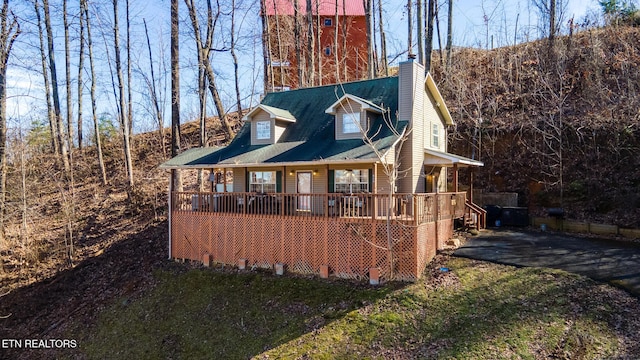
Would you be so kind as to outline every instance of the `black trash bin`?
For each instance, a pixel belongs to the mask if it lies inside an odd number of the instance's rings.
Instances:
[[[487,212],[486,216],[487,226],[496,226],[496,220],[500,220],[500,218],[502,211],[502,207],[501,207],[497,205],[486,205],[483,207]]]
[[[524,227],[529,225],[529,219],[528,208],[524,207],[503,207],[500,218],[501,222],[503,226],[520,226]]]

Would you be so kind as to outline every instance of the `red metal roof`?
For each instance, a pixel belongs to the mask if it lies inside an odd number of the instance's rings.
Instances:
[[[326,16],[335,16],[336,8],[336,1],[338,2],[338,16],[365,16],[363,1],[361,0],[311,0],[312,8],[312,14],[315,15]],[[294,15],[294,0],[264,0],[267,15]],[[307,12],[307,0],[298,0],[299,13],[304,16]]]

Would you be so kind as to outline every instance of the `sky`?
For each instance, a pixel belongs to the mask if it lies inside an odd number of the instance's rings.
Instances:
[[[454,26],[454,46],[468,46],[486,48],[505,46],[539,37],[536,11],[529,0],[454,0],[453,12]],[[37,46],[38,39],[30,8],[16,8],[15,11],[23,23],[23,33],[15,44],[9,66],[7,113],[10,127],[27,127],[35,119],[41,119],[46,116],[44,97]],[[168,75],[170,0],[147,1],[131,0],[132,25],[134,47],[134,80],[137,73],[148,72],[148,55],[142,19],[147,20],[155,58],[162,52],[167,60],[164,74],[156,62],[156,77],[164,76],[165,126],[170,122],[168,93]],[[255,0],[235,0],[248,9],[246,17],[239,18],[238,25],[243,30],[245,43],[239,55],[241,60],[240,73],[244,107],[255,106],[262,94],[262,63],[259,39],[260,29]],[[197,113],[197,95],[194,89],[196,69],[193,42],[189,34],[190,26],[185,14],[182,24],[181,51],[181,107],[182,119],[194,118]],[[116,113],[106,58],[114,54],[106,54],[102,49],[106,40],[97,32],[99,27],[109,28],[109,15],[97,15],[93,20],[92,29],[99,69],[99,112],[112,115]],[[384,20],[390,58],[405,51],[407,47],[406,1],[394,0],[383,0]],[[217,73],[220,89],[228,110],[233,110],[234,99],[233,68],[229,53],[215,53],[211,61]],[[136,121],[133,128],[138,132],[154,129],[152,113],[146,110],[145,90],[140,77],[135,80]],[[587,14],[599,12],[597,0],[567,0],[567,9],[565,19],[574,18],[578,24]],[[64,79],[64,49],[62,41],[62,26],[56,26],[55,21],[62,21],[54,14],[54,26],[58,40],[56,51],[59,79]],[[444,47],[446,32],[446,0],[439,0],[442,6],[440,15],[442,42]],[[88,100],[88,83],[83,93],[85,97],[84,118],[88,128],[91,115]],[[110,7],[97,5],[91,10],[98,14],[109,13]],[[215,114],[213,107],[209,105],[209,114]],[[124,34],[124,22],[121,22],[121,33]],[[180,0],[180,7],[184,10],[184,3]],[[228,34],[222,34],[223,41]],[[72,70],[75,76],[78,68]],[[437,48],[437,38],[433,41]]]

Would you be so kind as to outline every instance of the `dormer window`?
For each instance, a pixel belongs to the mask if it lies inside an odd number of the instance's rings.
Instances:
[[[271,121],[257,121],[256,124],[256,139],[259,140],[267,140],[271,138]]]
[[[343,113],[342,133],[346,134],[360,133],[360,115],[359,111],[354,113]]]
[[[363,138],[363,131],[368,131],[369,121],[380,114],[384,114],[384,109],[370,101],[350,94],[345,94],[325,110],[325,113],[335,116],[335,140],[346,140]]]
[[[243,117],[244,120],[250,123],[251,139],[251,145],[269,145],[277,143],[283,135],[288,125],[296,122],[295,117],[287,110],[260,104]]]

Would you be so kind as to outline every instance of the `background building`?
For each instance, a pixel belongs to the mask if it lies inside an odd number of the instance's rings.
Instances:
[[[366,18],[362,0],[263,0],[262,6],[263,22],[263,53],[265,57],[265,90],[269,92],[352,81],[366,78],[368,63]]]

